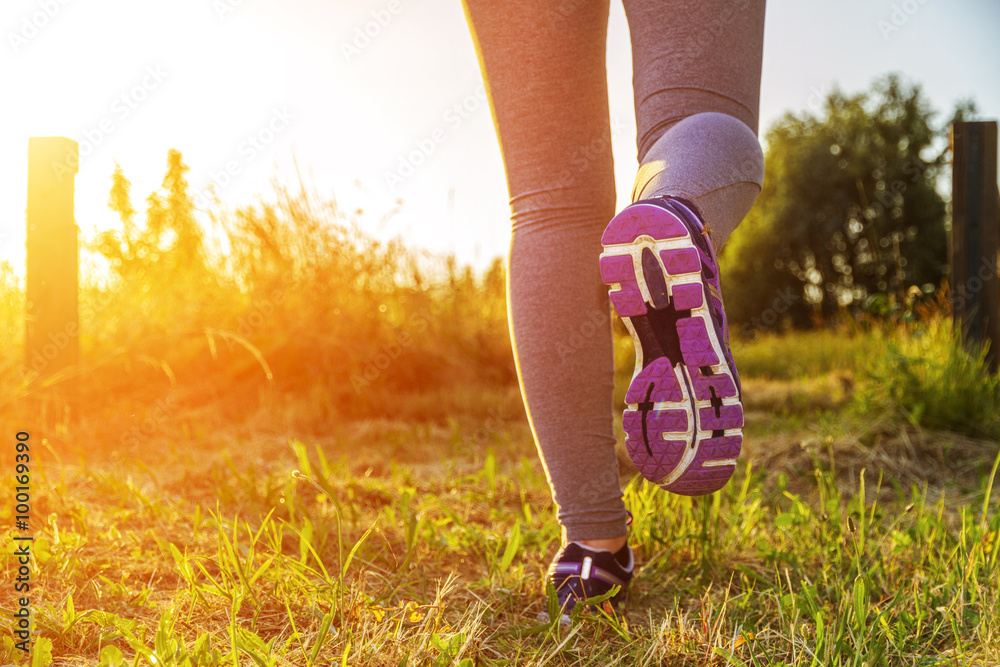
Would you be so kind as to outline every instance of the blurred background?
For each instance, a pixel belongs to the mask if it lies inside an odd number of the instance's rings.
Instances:
[[[80,143],[74,210],[81,240],[80,366],[70,373],[82,391],[60,408],[26,407],[32,418],[64,420],[73,414],[126,432],[162,399],[223,420],[265,409],[268,425],[321,431],[343,420],[365,416],[445,419],[470,398],[457,385],[498,392],[518,411],[503,297],[509,214],[502,165],[474,53],[459,3],[187,0],[161,6],[106,0],[85,3],[33,0],[6,3],[0,84],[9,97],[0,134],[0,264],[3,403],[27,405],[69,376],[23,367],[26,150],[29,136],[63,135]],[[761,139],[767,150],[768,183],[757,205],[725,251],[726,295],[739,345],[790,330],[807,330],[888,317],[914,321],[920,308],[933,310],[947,275],[949,121],[996,117],[1000,106],[999,5],[988,0],[815,3],[772,0],[767,9],[761,106]],[[613,2],[607,55],[619,206],[626,204],[636,164],[628,34],[623,9]],[[619,365],[626,376],[632,360],[624,343]]]

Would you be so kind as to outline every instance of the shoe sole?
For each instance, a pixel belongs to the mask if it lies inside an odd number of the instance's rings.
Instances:
[[[702,279],[703,259],[688,227],[677,215],[655,204],[639,203],[627,207],[609,223],[601,240],[605,250],[600,257],[600,270],[614,308],[633,337],[636,354],[635,370],[626,397],[623,419],[627,451],[643,476],[667,490],[681,495],[705,495],[724,487],[733,474],[742,443],[743,410],[736,384],[708,307],[709,284]]]

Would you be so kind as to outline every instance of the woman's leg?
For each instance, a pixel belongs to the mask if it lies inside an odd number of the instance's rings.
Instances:
[[[763,177],[763,158],[757,138],[765,1],[759,0],[677,0],[667,3],[650,0],[624,0],[632,40],[634,89],[640,165],[632,197],[633,201],[665,194],[680,196],[695,202],[705,218],[718,251],[723,244],[749,210],[759,192]]]
[[[512,210],[513,229],[508,275],[508,312],[518,374],[528,415],[567,540],[582,541],[624,537],[626,514],[620,491],[612,416],[613,348],[607,293],[598,271],[602,232],[616,210],[605,64],[608,0],[535,0],[513,3],[490,0],[464,0],[465,8],[485,81],[505,165]]]
[[[764,10],[764,0],[624,0],[632,39],[634,88],[640,165],[633,192],[633,203],[608,223],[600,265],[616,309],[632,335],[636,350],[636,368],[627,393],[623,423],[628,453],[642,474],[668,491],[689,495],[713,493],[730,481],[741,449],[743,418],[739,380],[728,343],[728,329],[721,297],[717,258],[711,239],[719,248],[750,208],[762,183],[763,159],[756,136]]]

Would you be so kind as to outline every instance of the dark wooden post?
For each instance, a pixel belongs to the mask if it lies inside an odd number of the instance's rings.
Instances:
[[[26,264],[26,366],[44,378],[77,364],[79,355],[78,332],[78,230],[74,216],[74,184],[78,166],[78,142],[62,137],[30,137],[28,145]]]
[[[1000,353],[1000,285],[997,262],[1000,245],[1000,198],[997,177],[997,121],[982,122],[956,122],[952,127],[953,173],[951,249],[951,300],[956,326],[960,326],[967,344],[976,345],[989,341],[991,368],[996,371]]]

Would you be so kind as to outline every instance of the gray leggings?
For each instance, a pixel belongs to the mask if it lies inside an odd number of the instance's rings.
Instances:
[[[626,515],[620,487],[613,429],[613,356],[609,301],[597,266],[602,232],[616,211],[605,60],[609,0],[463,0],[487,89],[507,175],[513,225],[509,265],[508,314],[522,394],[567,540],[614,538],[625,534]],[[765,0],[624,0],[631,36],[639,163],[633,200],[661,194],[681,195],[695,202],[703,213],[718,250],[751,206],[762,184],[763,164],[757,133]]]

